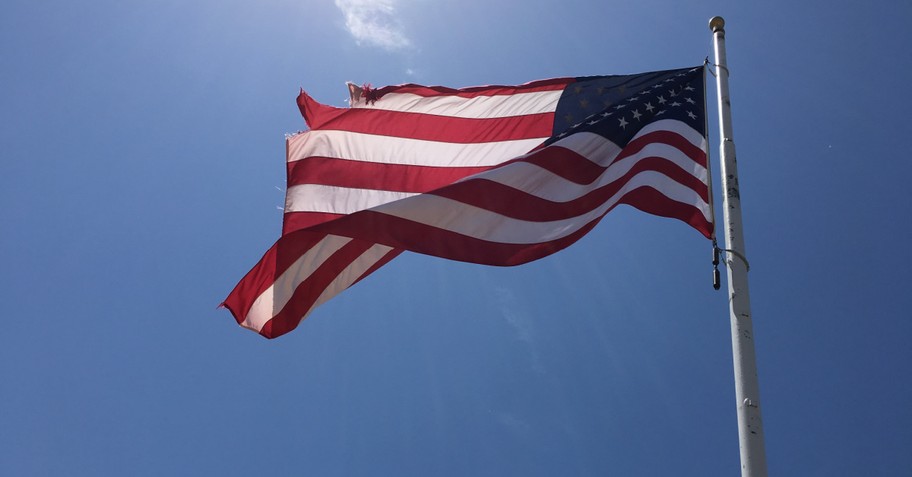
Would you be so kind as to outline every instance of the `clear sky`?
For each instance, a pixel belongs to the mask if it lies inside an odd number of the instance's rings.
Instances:
[[[736,415],[726,294],[711,289],[710,243],[684,224],[619,207],[573,247],[530,265],[501,269],[406,254],[315,311],[295,332],[270,342],[240,327],[218,304],[280,234],[284,181],[284,134],[304,128],[294,100],[301,86],[323,103],[345,106],[345,81],[381,85],[411,82],[455,87],[519,83],[547,77],[631,73],[696,65],[712,54],[708,18],[725,16],[732,97],[768,461],[771,476],[912,475],[912,344],[912,251],[909,86],[912,82],[912,3],[900,1],[647,1],[625,2],[558,0],[437,2],[428,0],[92,1],[7,0],[0,15],[0,368],[0,476],[196,475],[437,476],[737,475],[739,471]],[[718,193],[716,109],[710,103],[710,138]]]

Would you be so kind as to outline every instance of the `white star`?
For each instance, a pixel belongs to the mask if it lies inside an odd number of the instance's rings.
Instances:
[[[655,89],[659,89],[662,88],[662,85],[660,84],[656,84],[651,88]]]
[[[674,97],[678,94],[673,90],[669,90],[668,94],[669,92],[670,97]]]
[[[695,120],[697,117],[693,112],[689,111],[687,113],[690,118]]]
[[[676,106],[681,106],[681,103],[679,103],[676,101],[671,103],[671,106],[675,107]]]
[[[692,104],[696,104],[694,100],[690,98],[685,98],[685,101],[688,103]]]
[[[645,105],[645,109],[649,112],[651,113],[653,111],[654,107],[651,103],[646,103]]]
[[[641,115],[638,110],[634,110],[633,113],[633,118],[638,120],[639,122]]]
[[[598,120],[594,120],[586,123],[589,125],[595,125],[599,123],[599,121]]]
[[[689,85],[687,85],[684,89],[688,91],[694,91],[695,89]]]
[[[639,98],[637,97],[632,97],[627,100],[629,102],[635,101]]]
[[[616,106],[615,105],[615,110],[619,110],[625,107],[625,105],[624,104],[620,104]]]
[[[666,113],[666,110],[661,110],[655,114],[658,115],[656,116],[661,115]]]
[[[659,96],[658,99],[658,103],[661,104],[665,104],[666,102],[666,100],[663,96]]]
[[[669,78],[665,80],[666,84],[668,82],[673,82],[674,80],[670,78]]]
[[[614,113],[609,112],[605,112],[600,115],[604,118],[606,118],[612,115]]]
[[[621,127],[625,129],[626,129],[627,122],[624,118],[620,118],[619,125]]]

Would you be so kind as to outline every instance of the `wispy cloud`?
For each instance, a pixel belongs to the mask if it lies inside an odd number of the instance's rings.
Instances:
[[[335,0],[335,4],[343,13],[345,17],[346,27],[359,45],[376,46],[391,51],[400,50],[410,47],[411,43],[405,34],[396,13],[397,0]]]
[[[514,414],[507,411],[494,411],[496,418],[504,427],[517,434],[524,435],[528,435],[532,429],[532,427],[529,422]]]
[[[516,311],[518,309],[517,302],[512,292],[508,289],[501,287],[496,287],[495,290],[499,307],[504,319],[513,329],[516,334],[517,339],[525,344],[530,355],[531,366],[532,370],[538,373],[545,373],[546,371],[541,361],[533,335],[532,325],[526,317]]]

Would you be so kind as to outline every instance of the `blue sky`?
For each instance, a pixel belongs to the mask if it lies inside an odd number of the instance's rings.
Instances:
[[[344,106],[346,81],[380,85],[413,82],[457,87],[567,76],[630,73],[695,65],[711,54],[710,16],[725,16],[737,147],[769,471],[773,475],[912,475],[912,392],[907,365],[912,359],[910,219],[908,85],[912,83],[912,6],[901,2],[788,2],[368,1],[12,1],[0,16],[0,292],[4,306],[0,348],[0,475],[482,475],[738,475],[738,446],[726,295],[711,289],[710,243],[683,224],[620,207],[575,246],[535,263],[505,270],[406,254],[320,308],[293,333],[271,342],[238,327],[228,312],[215,307],[280,234],[284,179],[284,134],[304,128],[294,100],[301,86],[323,103]],[[714,119],[710,126],[714,162],[719,142]]]

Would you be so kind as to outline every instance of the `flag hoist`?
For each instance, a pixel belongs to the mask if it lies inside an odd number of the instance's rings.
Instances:
[[[727,249],[723,249],[727,271],[738,424],[742,477],[765,477],[767,473],[759,393],[747,272],[749,268],[745,253],[736,158],[732,132],[731,109],[728,82],[729,72],[726,61],[724,19],[717,16],[710,19],[709,26],[713,33],[714,43],[721,147],[720,152],[724,229]]]

